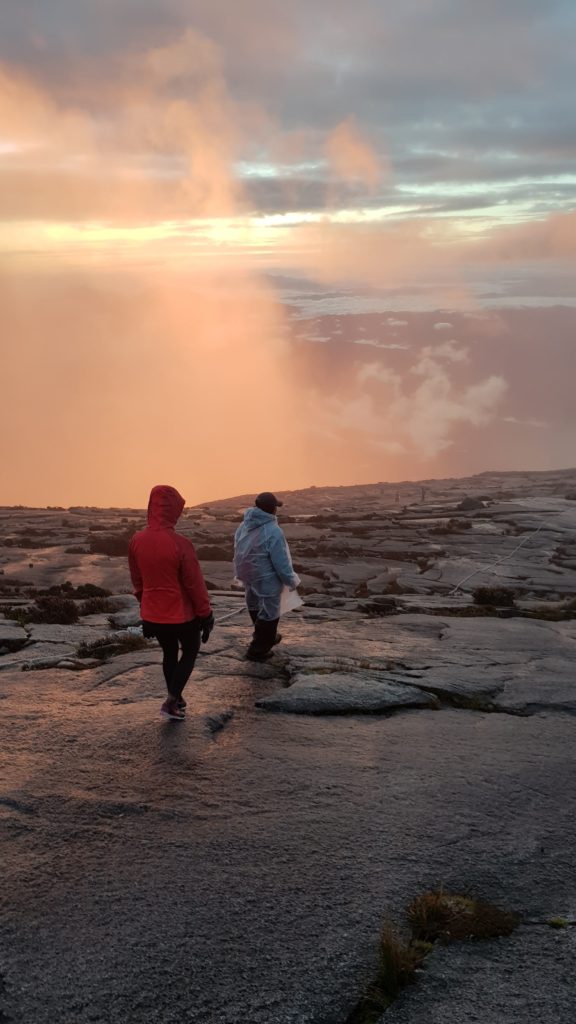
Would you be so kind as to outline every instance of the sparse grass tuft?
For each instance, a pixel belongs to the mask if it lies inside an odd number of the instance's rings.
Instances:
[[[95,614],[114,613],[122,608],[122,603],[108,597],[95,596],[83,601],[79,610],[81,616]]]
[[[95,658],[104,661],[121,654],[131,653],[152,648],[153,644],[142,636],[130,633],[114,633],[91,642],[83,642],[78,646],[76,654],[78,658]]]
[[[568,927],[570,922],[566,919],[562,917],[557,917],[551,919],[547,922],[549,926],[554,929],[564,929]]]
[[[386,595],[408,595],[416,593],[415,589],[401,583],[395,578],[389,581],[386,585],[383,592]]]
[[[520,922],[518,916],[492,905],[465,895],[448,893],[441,888],[423,894],[412,901],[407,910],[407,916],[414,938],[427,942],[446,942],[487,939],[511,934]]]
[[[419,942],[407,942],[396,932],[392,926],[386,923],[383,928],[380,936],[378,954],[378,964],[375,977],[348,1018],[346,1024],[376,1024],[384,1012],[398,997],[401,991],[414,980],[415,972],[432,948],[431,944]]]

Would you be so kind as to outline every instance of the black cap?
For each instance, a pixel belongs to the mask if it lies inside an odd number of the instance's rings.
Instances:
[[[282,506],[283,502],[276,497],[272,492],[262,492],[255,498],[255,505],[264,511],[271,514],[275,514],[276,508]]]

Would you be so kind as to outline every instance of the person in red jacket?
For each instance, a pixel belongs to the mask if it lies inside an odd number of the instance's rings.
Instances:
[[[175,488],[167,485],[159,485],[152,488],[148,506],[148,527],[134,535],[130,541],[128,561],[135,595],[140,603],[144,636],[156,637],[163,651],[163,670],[169,696],[162,706],[161,713],[166,717],[176,720],[184,720],[186,703],[181,694],[192,672],[201,642],[206,643],[215,623],[206,586],[193,545],[188,539],[176,533],[174,528],[184,508],[185,501]]]

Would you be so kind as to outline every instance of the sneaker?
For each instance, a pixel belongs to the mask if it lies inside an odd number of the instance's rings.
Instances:
[[[185,715],[184,710],[179,707],[176,701],[166,700],[163,704],[160,712],[162,716],[172,720],[181,721],[185,720]]]

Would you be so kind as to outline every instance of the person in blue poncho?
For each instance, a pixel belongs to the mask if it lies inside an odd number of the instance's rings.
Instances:
[[[254,634],[246,655],[248,660],[264,661],[272,656],[272,648],[281,639],[277,629],[280,613],[280,600],[284,587],[294,591],[301,582],[293,567],[289,549],[285,536],[276,519],[277,509],[283,504],[272,492],[262,492],[255,500],[255,505],[245,512],[243,521],[235,535],[234,567],[236,576],[245,586],[246,603],[254,625]]]

